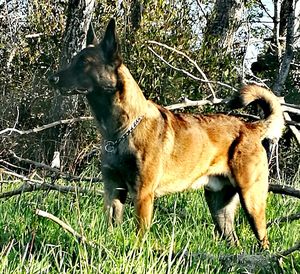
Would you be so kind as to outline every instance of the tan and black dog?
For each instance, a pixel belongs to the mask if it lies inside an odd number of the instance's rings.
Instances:
[[[102,169],[105,191],[105,208],[110,223],[122,221],[125,200],[128,192],[133,196],[140,231],[150,227],[155,197],[204,186],[206,199],[214,221],[219,232],[232,242],[238,242],[234,229],[234,217],[236,206],[240,202],[248,217],[251,227],[262,247],[268,248],[265,213],[268,188],[268,165],[266,152],[262,144],[263,138],[279,139],[284,125],[280,104],[273,93],[257,85],[247,85],[241,89],[238,102],[244,106],[254,101],[260,102],[266,113],[265,119],[251,123],[223,114],[209,115],[175,114],[145,98],[137,83],[121,60],[119,44],[115,29],[115,22],[112,18],[108,25],[103,38],[99,45],[90,27],[87,39],[87,46],[73,58],[67,68],[59,71],[49,78],[50,83],[57,88],[65,95],[80,93],[85,94],[103,138],[102,151]]]

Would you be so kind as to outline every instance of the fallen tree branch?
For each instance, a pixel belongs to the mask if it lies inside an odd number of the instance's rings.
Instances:
[[[300,123],[298,123],[294,121],[290,120],[286,120],[285,123],[288,125],[292,125],[298,127],[300,127]]]
[[[282,194],[298,198],[300,198],[300,190],[289,186],[283,185],[273,184],[269,184],[269,191],[270,191],[277,194]]]
[[[284,112],[288,112],[291,113],[298,115],[300,115],[300,109],[294,108],[296,107],[287,106],[282,104],[282,108]]]
[[[9,197],[4,195],[12,195],[12,196],[20,194],[23,192],[26,192],[38,190],[56,190],[62,192],[76,192],[76,190],[81,193],[89,193],[90,191],[83,188],[58,185],[53,184],[49,184],[43,181],[31,179],[23,175],[17,174],[17,173],[1,169],[1,173],[16,177],[24,181],[29,183],[31,186],[23,186],[16,190],[9,192],[12,194],[0,193],[0,198]],[[277,194],[281,194],[288,195],[293,197],[300,198],[300,190],[297,189],[289,186],[283,185],[273,184],[269,184],[269,191],[270,191]],[[103,192],[99,193],[103,194]],[[100,180],[100,178],[97,179]]]
[[[81,117],[69,119],[61,120],[44,125],[33,129],[25,130],[20,130],[13,128],[7,128],[1,131],[0,130],[0,135],[8,133],[9,134],[13,133],[17,133],[20,135],[25,135],[33,133],[36,133],[53,127],[59,125],[72,123],[82,121],[86,121],[93,120],[93,117],[89,116],[90,117]]]
[[[284,102],[280,103],[284,106],[286,106],[292,108],[299,109],[300,111],[300,105],[292,104]]]
[[[85,236],[81,235],[76,231],[69,225],[64,222],[52,214],[42,210],[38,209],[37,208],[35,213],[39,216],[41,216],[49,219],[53,221],[59,225],[64,229],[73,235],[79,242],[90,245],[90,246],[95,247],[95,244],[87,240],[87,239]]]
[[[0,193],[0,199],[3,198],[8,198],[17,195],[23,194],[23,193],[36,191],[43,190],[47,191],[50,190],[55,190],[64,193],[76,193],[87,194],[96,193],[102,195],[103,195],[103,191],[97,190],[92,190],[89,188],[85,188],[74,186],[67,186],[55,184],[50,184],[45,182],[41,180],[37,180],[29,178],[23,175],[18,174],[10,171],[2,170],[1,171],[1,172],[10,176],[16,177],[25,182],[25,183],[18,188],[14,190],[6,192]]]
[[[286,222],[291,222],[297,220],[299,220],[300,218],[300,213],[296,213],[291,215],[278,218],[267,223],[267,227],[272,226],[272,225]]]
[[[46,191],[50,190],[54,190],[63,193],[76,193],[87,194],[91,194],[91,193],[99,195],[103,195],[104,192],[99,190],[92,190],[89,188],[85,188],[74,186],[67,186],[55,184],[42,183],[38,184],[39,183],[33,183],[29,181],[28,181],[18,188],[14,190],[6,192],[0,193],[0,199],[3,198],[9,198],[14,196],[23,194],[24,193],[37,191],[42,190]]]
[[[298,129],[297,130],[296,126],[290,125],[289,127],[291,131],[295,137],[298,143],[299,146],[300,144],[300,133]],[[287,121],[292,121],[292,120],[288,113],[285,112],[284,115],[284,119]]]
[[[295,245],[288,249],[279,253],[280,254],[274,255],[274,259],[275,257],[276,259],[277,260],[282,257],[285,257],[296,251],[300,250],[300,241],[298,241]]]
[[[25,162],[26,163],[31,164],[38,168],[42,168],[52,172],[58,175],[60,176],[58,177],[68,180],[81,181],[96,182],[101,182],[102,179],[98,177],[86,177],[76,176],[62,172],[59,169],[53,168],[51,166],[41,163],[28,159],[23,158],[18,156],[12,151],[10,151],[11,155],[17,160],[21,162]]]
[[[278,260],[287,256],[291,254],[296,251],[300,251],[300,240],[295,245],[288,249],[280,252],[276,254],[233,254],[227,255],[219,254],[221,255],[216,255],[205,253],[194,253],[186,251],[181,252],[173,253],[173,261],[180,260],[189,260],[198,261],[203,260],[208,261],[213,263],[219,261],[223,266],[222,270],[227,271],[236,266],[240,269],[249,273],[255,273],[259,270],[263,269],[268,273],[274,273],[274,267],[279,268]]]

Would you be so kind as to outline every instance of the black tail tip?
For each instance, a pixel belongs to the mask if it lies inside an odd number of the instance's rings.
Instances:
[[[228,103],[228,107],[231,109],[236,109],[244,107],[243,99],[242,99],[240,95],[235,95]]]

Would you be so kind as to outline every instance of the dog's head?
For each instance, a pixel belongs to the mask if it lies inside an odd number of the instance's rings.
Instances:
[[[122,62],[120,55],[120,48],[115,28],[116,28],[115,20],[111,19],[107,27],[102,41],[98,43],[91,24],[87,34],[86,48],[82,50],[76,55],[72,59],[65,69],[60,70],[48,78],[51,85],[60,90],[61,94],[65,95],[78,94],[87,94],[93,92],[113,92],[117,87],[117,76],[116,71]]]

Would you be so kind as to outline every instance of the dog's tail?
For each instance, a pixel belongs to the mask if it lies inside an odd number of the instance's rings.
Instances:
[[[258,103],[263,110],[265,118],[257,122],[256,123],[261,133],[261,139],[269,139],[273,141],[273,142],[277,142],[281,136],[284,128],[284,120],[281,105],[277,97],[269,90],[254,84],[243,86],[240,91],[239,101],[242,106],[246,106],[254,101]]]

